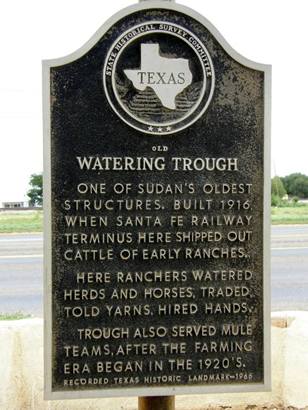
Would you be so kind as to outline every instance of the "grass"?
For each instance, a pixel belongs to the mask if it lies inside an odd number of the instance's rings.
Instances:
[[[272,207],[271,214],[272,224],[308,224],[308,205],[304,204],[299,204],[295,206]]]
[[[4,211],[0,213],[0,233],[11,233],[34,232],[41,232],[43,228],[43,211]]]
[[[12,233],[35,232],[42,232],[43,228],[43,213],[40,209],[39,211],[6,211],[0,212],[0,233]],[[298,204],[294,206],[272,207],[271,212],[272,224],[308,224],[308,205],[304,204]]]
[[[18,320],[25,319],[30,317],[32,316],[28,314],[24,314],[21,312],[16,312],[14,313],[0,313],[0,321],[11,320]]]

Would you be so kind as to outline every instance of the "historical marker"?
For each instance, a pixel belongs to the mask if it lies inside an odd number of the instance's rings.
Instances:
[[[270,385],[269,358],[269,103],[270,67],[249,61],[237,54],[207,20],[188,8],[169,2],[148,1],[137,4],[120,12],[107,22],[84,47],[68,57],[44,62],[45,116],[45,168],[44,173],[45,243],[45,390],[47,398],[97,397],[123,395],[154,395],[267,390]]]

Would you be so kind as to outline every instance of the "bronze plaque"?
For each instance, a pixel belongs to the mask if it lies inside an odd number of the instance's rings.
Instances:
[[[119,13],[80,50],[67,58],[44,62],[45,112],[45,169],[44,174],[45,242],[46,398],[99,397],[117,395],[155,395],[264,390],[269,388],[269,271],[268,267],[269,201],[269,67],[251,62],[236,54],[216,30],[204,18],[187,8],[168,2],[144,2]]]

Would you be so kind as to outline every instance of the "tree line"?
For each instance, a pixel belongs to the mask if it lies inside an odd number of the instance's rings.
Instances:
[[[275,176],[272,180],[271,188],[272,200],[272,205],[278,205],[281,200],[286,199],[293,200],[293,202],[297,202],[300,199],[308,199],[308,176],[300,173],[293,173],[284,177]]]
[[[294,202],[296,202],[300,199],[308,199],[308,176],[300,173],[293,173],[284,177],[275,176],[271,181],[271,185],[272,205],[277,206],[284,198],[293,199]],[[29,198],[29,202],[31,206],[41,206],[43,199],[43,181],[42,174],[32,174],[30,177],[30,183],[29,181],[30,188],[27,193]]]
[[[31,174],[29,184],[30,188],[27,193],[27,195],[29,198],[29,206],[42,206],[43,200],[43,178],[42,173],[38,174]]]

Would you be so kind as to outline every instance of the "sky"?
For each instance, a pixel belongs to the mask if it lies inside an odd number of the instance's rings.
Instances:
[[[40,173],[43,169],[42,88],[41,60],[62,57],[73,52],[84,44],[108,18],[121,9],[135,3],[130,0],[118,0],[114,1],[98,0],[85,1],[77,0],[17,0],[1,2],[0,10],[0,41],[1,47],[0,70],[0,202],[25,200],[31,173]],[[308,175],[308,50],[307,46],[308,34],[308,4],[307,0],[212,0],[182,0],[177,2],[190,7],[203,15],[216,27],[231,46],[239,53],[251,60],[261,63],[272,65],[272,166],[272,175],[284,176],[293,172],[300,172]]]

